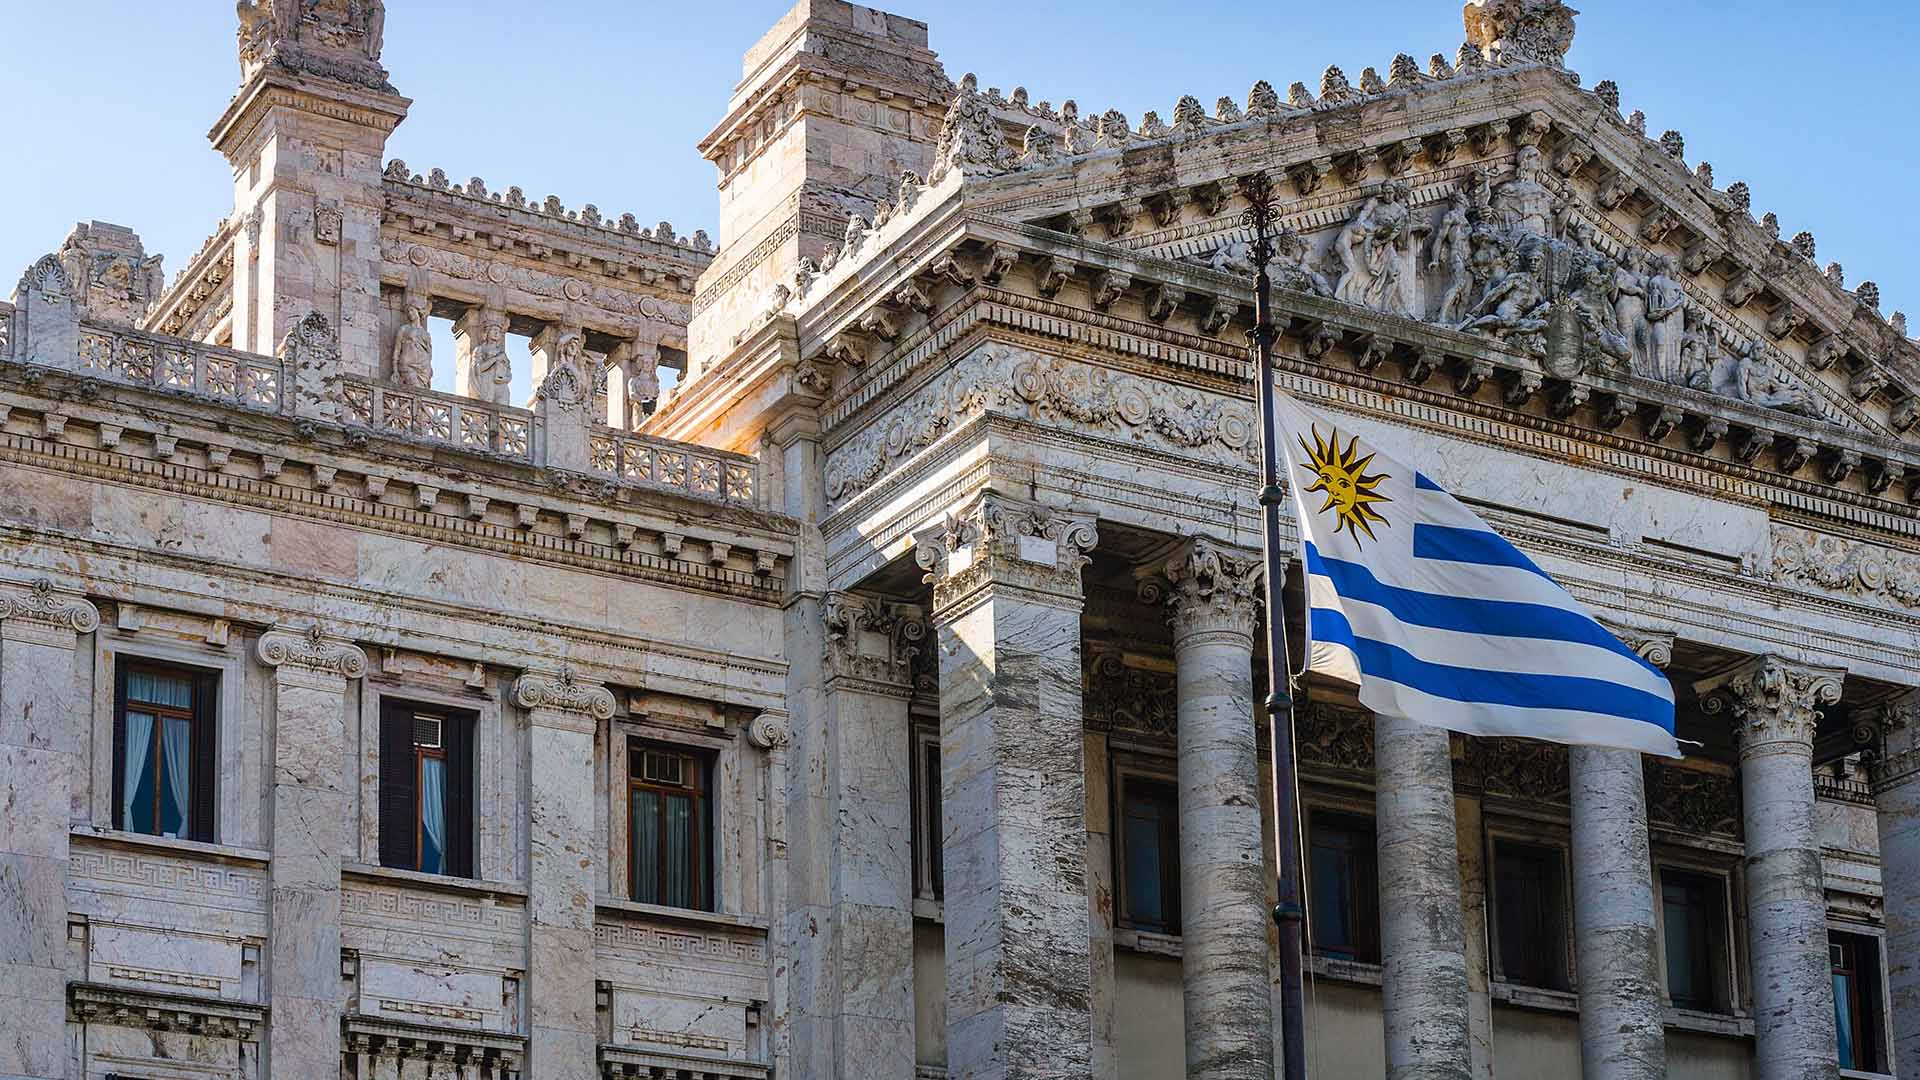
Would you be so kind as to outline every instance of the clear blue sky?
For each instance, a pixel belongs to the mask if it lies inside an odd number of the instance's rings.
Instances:
[[[419,171],[440,165],[458,182],[479,174],[497,191],[516,183],[533,195],[674,223],[682,234],[716,225],[714,174],[693,147],[722,112],[745,50],[789,5],[782,0],[660,4],[594,0],[388,0],[386,62],[396,86],[416,102],[388,148]],[[1574,0],[1584,10],[1570,62],[1588,85],[1610,77],[1622,86],[1624,108],[1645,110],[1653,134],[1672,127],[1686,135],[1689,163],[1711,160],[1721,187],[1744,178],[1753,189],[1755,214],[1776,211],[1787,234],[1812,229],[1822,262],[1842,261],[1849,283],[1879,281],[1886,307],[1920,314],[1920,213],[1907,205],[1920,155],[1920,119],[1908,66],[1920,51],[1920,12],[1910,3],[1855,0],[1815,8],[1801,0]],[[0,269],[7,287],[35,257],[55,248],[75,222],[96,218],[132,226],[176,273],[230,206],[230,176],[204,136],[237,86],[233,7],[229,0],[87,0],[70,3],[4,3],[9,57],[0,70],[8,152],[0,157]],[[1083,113],[1117,107],[1136,121],[1149,108],[1168,116],[1181,93],[1240,100],[1258,77],[1283,88],[1338,62],[1353,80],[1369,64],[1384,72],[1396,52],[1453,54],[1462,37],[1459,0],[1376,0],[1372,4],[1113,0],[896,0],[888,7],[931,24],[932,42],[953,77],[975,70],[984,86],[1027,86],[1035,100],[1077,99]]]

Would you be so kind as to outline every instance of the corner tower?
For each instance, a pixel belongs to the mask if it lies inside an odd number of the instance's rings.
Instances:
[[[271,354],[293,326],[314,311],[339,330],[343,368],[349,373],[371,376],[377,371],[380,288],[379,226],[383,203],[381,167],[386,139],[405,116],[411,102],[396,92],[380,62],[386,14],[382,0],[240,0],[237,6],[241,88],[208,136],[233,167],[236,227],[233,231],[233,346]]]
[[[743,73],[724,118],[700,143],[699,151],[719,169],[720,254],[700,280],[689,337],[696,364],[722,356],[773,287],[789,282],[801,258],[816,260],[844,239],[850,214],[870,218],[878,200],[896,190],[904,170],[925,175],[953,87],[929,42],[926,23],[839,0],[801,0],[744,56]]]

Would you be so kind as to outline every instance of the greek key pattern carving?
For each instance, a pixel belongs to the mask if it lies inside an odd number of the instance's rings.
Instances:
[[[388,888],[348,885],[341,889],[342,920],[385,921],[442,929],[448,928],[483,931],[494,935],[510,937],[521,934],[524,912],[518,907],[483,903],[470,899]]]
[[[691,966],[724,963],[760,966],[765,964],[767,953],[764,941],[718,934],[671,930],[644,924],[601,922],[595,926],[596,946],[603,951],[614,953],[637,953]]]
[[[1772,534],[1772,571],[1776,579],[1858,597],[1889,599],[1909,608],[1920,607],[1920,554],[1903,553],[1795,527],[1776,526]]]
[[[263,872],[216,863],[202,863],[126,852],[77,847],[69,853],[69,875],[77,883],[106,891],[117,891],[114,886],[135,886],[163,894],[222,897],[250,902],[249,907],[257,907],[264,903],[267,877]]]

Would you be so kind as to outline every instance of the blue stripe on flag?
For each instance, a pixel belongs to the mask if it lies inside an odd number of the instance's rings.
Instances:
[[[1440,492],[1444,493],[1444,489],[1429,479],[1422,473],[1415,471],[1415,484],[1417,490],[1427,490]]]
[[[1520,551],[1497,534],[1486,530],[1416,523],[1413,532],[1413,557],[1492,566],[1504,566],[1528,571],[1548,580],[1553,580]]]
[[[1605,714],[1645,722],[1672,733],[1673,705],[1661,697],[1606,680],[1564,675],[1481,671],[1424,661],[1396,645],[1356,636],[1344,614],[1328,608],[1312,608],[1309,624],[1314,640],[1341,643],[1353,650],[1363,674],[1401,684],[1434,696],[1463,702],[1543,709],[1562,709]]]
[[[1399,621],[1424,627],[1492,636],[1564,641],[1602,648],[1636,662],[1664,680],[1666,676],[1589,617],[1575,610],[1541,604],[1444,595],[1382,584],[1365,565],[1323,557],[1311,542],[1305,544],[1308,573],[1330,578],[1339,597],[1382,607]]]

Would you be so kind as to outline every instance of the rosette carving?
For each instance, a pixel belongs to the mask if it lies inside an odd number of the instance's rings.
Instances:
[[[50,580],[43,578],[33,582],[25,595],[0,596],[0,620],[17,619],[43,623],[80,633],[90,633],[98,627],[99,612],[91,602],[76,594],[64,594],[56,591]]]
[[[327,636],[317,623],[304,631],[276,628],[263,633],[256,646],[256,653],[261,662],[270,667],[290,666],[338,675],[347,679],[359,678],[365,674],[367,659],[363,650],[346,640]]]
[[[583,714],[598,720],[610,719],[615,709],[615,698],[604,686],[579,680],[570,666],[563,666],[556,671],[526,671],[513,684],[512,697],[516,704],[525,709],[552,709]]]

